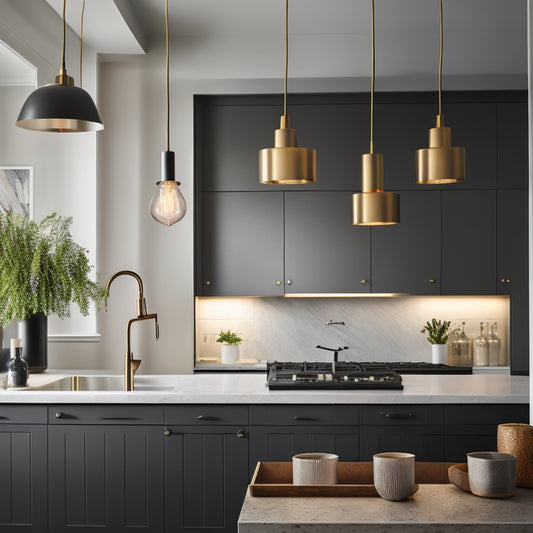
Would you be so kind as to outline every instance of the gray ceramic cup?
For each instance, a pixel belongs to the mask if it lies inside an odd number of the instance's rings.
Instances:
[[[487,451],[483,452],[473,452],[467,454],[468,471],[470,487],[473,494],[484,497],[503,498],[513,496],[515,491],[516,481],[516,457],[509,454]]]
[[[386,452],[373,455],[373,471],[374,485],[379,495],[385,499],[395,501],[406,499],[412,492],[414,484],[414,465],[415,455],[410,453],[396,452]]]
[[[292,467],[293,465],[293,485],[324,484],[337,484],[337,472],[338,456],[330,453],[304,453],[293,456]]]

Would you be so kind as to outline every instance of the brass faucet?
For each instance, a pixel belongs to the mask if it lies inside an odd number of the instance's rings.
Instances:
[[[157,340],[159,337],[159,327],[157,313],[148,314],[146,308],[146,302],[143,293],[143,284],[139,275],[132,271],[127,270],[123,270],[115,273],[109,278],[106,284],[106,292],[109,296],[109,291],[111,283],[118,277],[122,275],[129,275],[133,277],[137,280],[139,288],[137,302],[137,317],[130,319],[127,326],[127,342],[125,358],[124,377],[124,391],[134,391],[134,375],[141,363],[141,359],[134,359],[131,350],[130,334],[131,326],[134,322],[155,319],[155,333]]]

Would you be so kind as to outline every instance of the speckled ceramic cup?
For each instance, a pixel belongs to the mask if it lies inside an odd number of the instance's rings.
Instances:
[[[396,452],[386,452],[373,455],[373,471],[374,485],[379,495],[385,499],[395,501],[406,499],[412,493],[414,484],[414,465],[415,455],[410,453]]]
[[[322,484],[337,484],[337,472],[338,456],[330,453],[304,453],[293,456],[293,485],[299,485]]]
[[[509,497],[514,495],[516,483],[516,457],[510,454],[487,451],[467,453],[467,457],[469,480],[471,492],[477,496],[499,498]]]

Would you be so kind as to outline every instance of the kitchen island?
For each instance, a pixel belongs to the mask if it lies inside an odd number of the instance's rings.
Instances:
[[[418,491],[406,501],[393,502],[378,498],[319,498],[307,497],[303,498],[253,497],[247,493],[238,522],[238,533],[320,533],[324,532],[347,533],[374,533],[378,532],[397,533],[432,533],[451,532],[486,533],[498,532],[505,533],[531,533],[533,529],[533,489],[518,488],[514,497],[507,499],[481,498],[461,491],[452,485],[421,484]]]

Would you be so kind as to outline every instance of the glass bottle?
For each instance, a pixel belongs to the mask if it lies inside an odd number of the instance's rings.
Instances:
[[[489,349],[489,366],[499,366],[501,342],[499,337],[497,334],[497,322],[495,322],[491,325],[490,325],[488,337]]]
[[[464,331],[465,322],[462,322],[461,328],[458,327],[454,329],[448,341],[448,365],[453,366],[472,366],[471,344],[467,336]]]
[[[489,362],[489,345],[487,336],[484,330],[484,322],[480,322],[480,335],[474,340],[473,345],[473,364],[476,366],[488,366]]]
[[[10,346],[11,359],[7,363],[7,369],[8,373],[7,384],[8,388],[21,387],[26,387],[28,378],[28,366],[26,362],[22,357],[21,339],[11,339]]]

